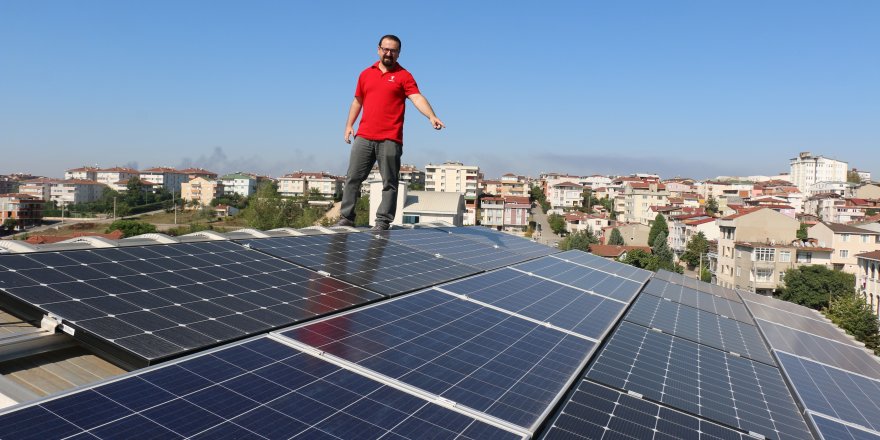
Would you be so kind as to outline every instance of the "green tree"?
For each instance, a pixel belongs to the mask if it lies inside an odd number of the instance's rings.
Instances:
[[[652,246],[653,258],[656,259],[656,269],[653,270],[663,269],[675,272],[676,270],[676,266],[674,262],[674,255],[667,242],[667,233],[661,231],[656,237]]]
[[[623,263],[644,269],[655,270],[650,268],[656,265],[655,260],[650,253],[640,249],[634,249],[627,252],[624,258],[620,260]]]
[[[577,231],[569,235],[560,241],[558,248],[562,250],[570,250],[575,249],[585,251],[589,251],[590,244],[597,244],[598,240],[590,229],[582,231]]]
[[[867,348],[872,350],[880,355],[880,322],[867,303],[856,295],[841,295],[831,301],[830,305],[825,313],[829,319],[859,341],[864,343]]]
[[[805,223],[801,223],[797,232],[796,233],[796,237],[800,240],[804,240],[808,239],[808,225]]]
[[[277,187],[275,183],[271,181],[264,181],[259,185],[256,193],[250,198],[248,206],[243,212],[243,216],[250,227],[261,230],[267,230],[282,227],[290,227],[298,211],[296,206],[291,200],[282,198],[277,191]]]
[[[365,227],[370,225],[370,211],[369,198],[365,197],[360,197],[355,206],[355,226],[361,227]]]
[[[566,225],[564,217],[561,215],[553,213],[555,214],[551,214],[546,218],[551,228],[552,232],[558,235],[563,235],[566,231]]]
[[[617,218],[617,213],[614,211],[613,200],[607,197],[602,199],[598,200],[599,204],[604,208],[606,212],[610,213],[610,218],[613,220]]]
[[[713,216],[717,213],[719,209],[718,204],[716,200],[713,196],[710,195],[707,201],[705,206],[705,210],[708,215]]]
[[[648,244],[652,247],[657,235],[661,232],[668,236],[668,225],[663,215],[658,213],[655,218],[653,223],[649,231],[648,240]]]
[[[610,235],[608,242],[609,245],[625,245],[625,241],[618,228],[613,228]]]
[[[700,280],[704,282],[711,283],[712,277],[712,275],[708,267],[703,267],[700,276]]]
[[[14,231],[14,230],[16,226],[16,220],[15,220],[11,218],[8,218],[3,222],[2,227],[5,231],[10,232]]]
[[[847,173],[847,182],[852,183],[861,183],[861,177],[860,177],[858,172],[854,170],[849,170]]]
[[[110,224],[105,232],[108,233],[118,230],[122,231],[124,239],[125,238],[149,233],[153,233],[157,231],[155,226],[147,222],[132,220],[117,220]]]
[[[842,296],[855,296],[855,275],[832,270],[820,265],[807,265],[787,271],[784,278],[784,286],[780,291],[779,297],[784,300],[803,305],[817,310],[828,307],[830,300]]]
[[[686,246],[686,251],[681,255],[681,260],[685,262],[690,268],[700,265],[701,256],[708,252],[709,244],[703,232],[699,232],[690,238]]]

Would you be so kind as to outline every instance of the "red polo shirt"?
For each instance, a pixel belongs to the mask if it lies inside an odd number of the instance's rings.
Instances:
[[[363,106],[361,118],[356,135],[374,141],[391,140],[403,144],[403,126],[406,98],[410,95],[420,93],[416,82],[411,74],[398,64],[384,74],[378,67],[379,61],[360,73],[354,97],[360,98]]]

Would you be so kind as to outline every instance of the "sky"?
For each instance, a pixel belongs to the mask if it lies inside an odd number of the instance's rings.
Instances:
[[[399,63],[409,70],[447,128],[436,132],[411,103],[407,105],[403,162],[420,167],[452,160],[480,167],[488,179],[510,172],[534,176],[542,172],[564,172],[581,175],[646,172],[703,179],[718,176],[772,175],[789,170],[789,159],[804,151],[845,161],[880,178],[880,1],[699,0],[358,2],[185,0],[118,1],[0,0],[0,174],[23,172],[60,178],[65,170],[85,165],[146,167],[203,167],[218,173],[245,171],[278,177],[299,170],[345,173],[350,148],[342,136],[358,73],[378,59],[376,49],[380,35],[397,34],[403,42]]]

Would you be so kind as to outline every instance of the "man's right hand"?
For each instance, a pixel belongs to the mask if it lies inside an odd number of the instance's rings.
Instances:
[[[351,137],[353,133],[353,127],[346,127],[344,138],[345,142],[349,144],[351,143]]]

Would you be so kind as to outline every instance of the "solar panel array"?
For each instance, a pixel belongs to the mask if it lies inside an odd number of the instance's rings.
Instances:
[[[10,305],[56,314],[83,342],[131,351],[117,341],[136,337],[180,341],[179,349],[139,358],[149,363],[178,358],[107,382],[0,412],[0,438],[112,438],[119,437],[196,438],[337,438],[580,439],[589,438],[810,439],[816,431],[826,438],[879,439],[877,400],[880,364],[813,311],[662,271],[656,274],[578,251],[564,252],[484,228],[430,228],[369,233],[352,233],[181,244],[0,256],[0,298]],[[183,345],[191,330],[206,335],[217,323],[239,331]],[[263,327],[234,326],[245,318],[259,322]],[[103,335],[90,320],[107,323]],[[208,348],[255,334],[263,335]]]

